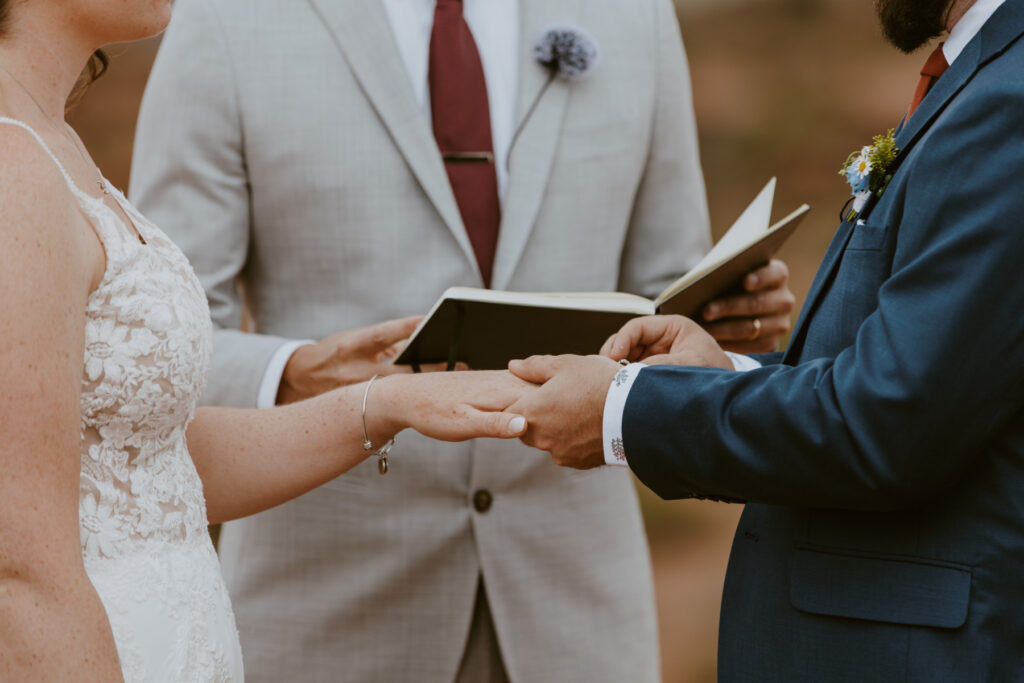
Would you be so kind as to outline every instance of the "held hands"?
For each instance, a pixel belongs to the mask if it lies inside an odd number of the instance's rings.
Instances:
[[[732,369],[731,362],[711,336],[693,321],[679,316],[654,316],[632,320],[605,343],[602,356],[540,356],[510,362],[509,372],[439,373],[383,378],[376,383],[373,413],[367,417],[373,443],[382,443],[402,429],[411,428],[431,438],[447,441],[460,441],[482,437],[501,438],[519,437],[528,445],[550,452],[557,465],[586,470],[604,464],[603,442],[603,408],[608,389],[621,367],[612,357],[666,364],[699,365]]]
[[[709,302],[701,311],[705,329],[727,350],[738,353],[761,353],[775,351],[782,337],[790,331],[790,315],[795,305],[795,298],[788,286],[789,273],[785,262],[773,259],[769,264],[748,274],[743,281],[744,293]]]
[[[536,356],[529,359],[512,361],[509,366],[510,371],[519,378],[540,386],[523,396],[508,409],[527,418],[528,428],[520,439],[528,445],[550,452],[556,464],[577,469],[589,469],[604,464],[602,437],[602,419],[604,402],[611,382],[621,367],[618,363],[601,356]]]
[[[606,342],[599,356],[536,356],[529,359],[512,361],[508,370],[523,380],[540,385],[535,391],[527,393],[507,409],[526,418],[529,427],[520,439],[528,445],[550,452],[555,464],[578,469],[587,469],[604,465],[603,432],[604,403],[613,379],[621,369],[618,360],[642,361],[648,364],[670,364],[734,369],[733,365],[712,336],[695,322],[680,316],[652,316],[632,320]]]
[[[389,361],[399,353],[405,340],[412,334],[422,318],[408,317],[334,334],[314,344],[301,347],[294,352],[283,372],[277,398],[278,406],[316,396],[336,388],[368,380],[371,376],[413,372],[410,366],[396,366]],[[444,369],[443,365],[422,367],[424,371]]]

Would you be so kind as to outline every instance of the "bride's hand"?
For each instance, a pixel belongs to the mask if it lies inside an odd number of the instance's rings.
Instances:
[[[395,434],[405,428],[411,428],[429,437],[445,441],[462,441],[474,438],[513,438],[522,435],[527,427],[525,418],[505,410],[536,387],[504,371],[465,372],[391,376],[380,379],[371,387],[366,410],[368,430]]]

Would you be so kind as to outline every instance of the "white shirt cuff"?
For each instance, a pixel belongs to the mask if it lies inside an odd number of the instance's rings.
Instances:
[[[630,390],[639,373],[648,366],[642,363],[633,363],[622,368],[615,376],[607,393],[604,407],[602,428],[603,434],[603,444],[605,464],[614,466],[628,467],[622,435],[622,422],[625,405]]]
[[[761,363],[755,359],[749,356],[726,351],[725,353],[731,360],[735,370],[741,372],[745,372],[762,367]]]
[[[276,404],[276,400],[284,370],[291,357],[298,348],[316,343],[311,340],[300,340],[285,343],[277,349],[267,365],[257,396],[257,408],[273,408]]]

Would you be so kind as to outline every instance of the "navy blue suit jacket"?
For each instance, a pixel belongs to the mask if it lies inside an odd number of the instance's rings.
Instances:
[[[718,672],[722,681],[1024,681],[1024,38],[1024,0],[1008,0],[943,76],[896,138],[901,151],[897,173],[881,199],[866,208],[864,223],[841,225],[824,259],[784,359],[747,374],[695,368],[654,367],[640,374],[630,393],[622,420],[629,466],[646,485],[665,498],[705,497],[748,502],[733,544],[722,607]]]

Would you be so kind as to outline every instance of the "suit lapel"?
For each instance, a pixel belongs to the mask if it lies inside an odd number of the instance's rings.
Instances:
[[[579,0],[521,0],[519,87],[517,101],[516,130],[508,157],[509,171],[508,191],[505,198],[492,284],[495,289],[503,289],[508,286],[534,226],[551,171],[572,86],[561,79],[553,79],[550,70],[539,64],[533,56],[533,45],[544,29],[553,24],[575,23]]]
[[[991,17],[927,95],[916,112],[901,128],[896,138],[896,144],[901,153],[896,163],[900,163],[951,101],[966,85],[980,68],[1004,52],[1024,31],[1024,3],[1020,0],[1008,0]]]
[[[896,137],[896,145],[900,152],[896,164],[901,163],[916,143],[950,102],[963,88],[979,68],[979,41],[974,39],[965,49],[943,76],[938,81],[922,102],[917,111],[904,123]]]
[[[426,194],[434,205],[468,260],[477,269],[476,260],[431,130],[416,98],[400,55],[385,11],[381,3],[362,0],[308,0],[329,30],[360,85]]]
[[[963,89],[980,68],[1003,52],[1007,47],[1024,33],[1024,0],[1009,0],[998,10],[934,86],[911,118],[903,120],[896,135],[896,145],[900,152],[894,164],[894,174],[915,145],[949,104]],[[853,224],[843,222],[817,273],[794,331],[783,362],[789,363],[796,360],[801,352],[809,321],[825,293],[841,261],[841,256],[852,234]],[[866,217],[878,202],[878,197],[873,196],[860,214]]]

